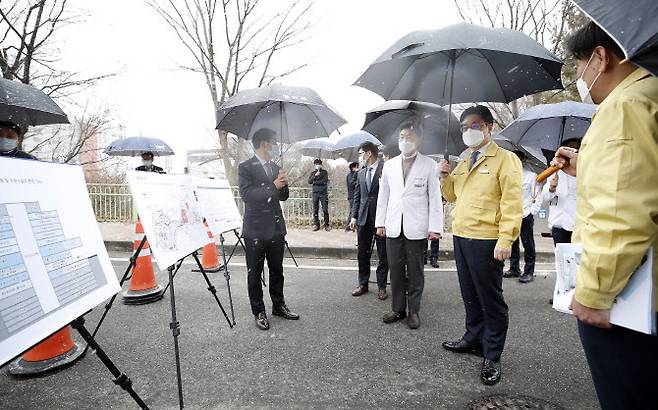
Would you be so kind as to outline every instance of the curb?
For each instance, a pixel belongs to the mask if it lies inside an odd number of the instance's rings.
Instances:
[[[298,246],[290,246],[290,250],[296,258],[338,259],[346,259],[357,260],[357,250],[355,246],[347,247],[322,247],[322,248]],[[105,241],[105,246],[108,251],[121,252],[133,252],[133,243],[125,241]],[[536,253],[536,262],[552,262],[554,259],[554,253],[541,251]],[[439,260],[454,260],[454,250],[439,251]],[[240,256],[244,256],[244,251],[239,245],[234,254]],[[290,258],[290,254],[286,251],[283,258]],[[229,254],[232,249],[232,245],[227,248]]]

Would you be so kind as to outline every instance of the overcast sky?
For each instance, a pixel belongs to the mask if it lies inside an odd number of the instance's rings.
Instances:
[[[208,90],[202,75],[180,70],[180,64],[192,64],[191,57],[159,16],[142,0],[118,0],[106,1],[70,0],[71,5],[85,13],[84,21],[68,27],[60,33],[61,59],[67,69],[89,74],[104,72],[119,72],[116,77],[105,80],[88,92],[75,96],[81,105],[88,102],[91,107],[107,106],[115,111],[118,122],[124,126],[123,136],[143,135],[164,139],[176,152],[175,171],[182,170],[186,149],[211,148],[216,145],[214,114]],[[359,130],[366,111],[384,100],[367,90],[351,85],[376,57],[400,37],[413,30],[438,28],[461,21],[452,2],[448,0],[316,0],[314,37],[287,54],[278,64],[285,66],[288,62],[311,58],[313,65],[280,81],[285,84],[307,86],[314,89],[350,122],[340,129],[344,133]],[[262,0],[266,8],[274,7],[285,2],[276,0]]]

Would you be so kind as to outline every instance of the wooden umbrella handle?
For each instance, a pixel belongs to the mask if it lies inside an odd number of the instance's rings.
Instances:
[[[540,183],[544,182],[547,178],[556,173],[561,168],[559,168],[555,166],[551,166],[536,176],[536,182]]]

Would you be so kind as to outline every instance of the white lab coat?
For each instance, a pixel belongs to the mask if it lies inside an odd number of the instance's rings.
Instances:
[[[375,223],[375,227],[385,227],[387,237],[396,238],[400,236],[402,226],[405,238],[413,240],[426,239],[429,232],[443,233],[444,220],[439,177],[437,164],[430,158],[419,153],[410,170],[405,185],[402,168],[402,157],[398,156],[391,159],[384,164],[380,184]]]

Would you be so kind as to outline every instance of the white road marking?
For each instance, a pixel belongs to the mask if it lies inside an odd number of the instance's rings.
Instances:
[[[332,266],[310,265],[300,265],[297,267],[291,264],[284,264],[283,267],[287,269],[312,270],[324,270],[345,271],[358,272],[358,266]],[[543,277],[550,276],[556,272],[553,270],[536,270],[534,275]],[[456,268],[447,269],[441,268],[426,268],[425,272],[456,272]],[[129,262],[129,259],[125,258],[109,258],[113,262]],[[232,262],[228,266],[246,267],[246,263],[238,262]],[[196,262],[190,261],[184,261],[182,265],[196,265]],[[373,270],[376,269],[376,266],[372,266]]]

